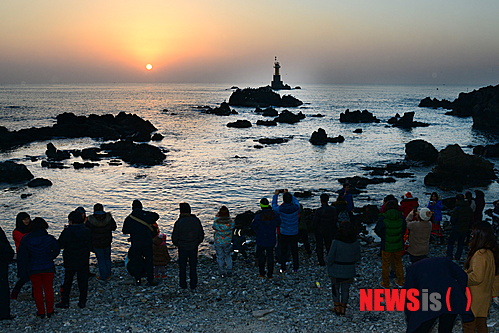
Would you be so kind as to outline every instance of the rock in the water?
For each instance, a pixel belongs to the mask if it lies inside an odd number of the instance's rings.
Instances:
[[[122,160],[131,164],[146,165],[157,165],[162,163],[167,156],[162,152],[160,148],[147,144],[136,144],[130,141],[117,141],[119,142],[103,144],[102,143],[101,148],[108,151],[110,155],[121,158]]]
[[[346,183],[350,184],[351,187],[358,189],[362,188],[363,189],[367,187],[367,185],[386,183],[393,183],[397,181],[393,178],[392,177],[388,177],[380,178],[382,177],[373,178],[369,178],[357,176],[353,176],[355,177],[351,177],[341,178],[337,180],[342,184]],[[353,193],[353,189],[351,189],[352,195]]]
[[[406,159],[414,161],[420,161],[428,163],[436,163],[438,156],[438,150],[430,143],[421,139],[417,139],[409,142],[405,145]]]
[[[344,137],[340,135],[336,137],[328,137],[324,129],[320,128],[318,130],[313,132],[310,139],[309,140],[312,144],[317,145],[324,145],[329,142],[330,143],[340,143],[345,141]]]
[[[47,144],[47,149],[45,153],[48,159],[55,161],[60,161],[71,158],[70,157],[70,153],[68,151],[58,150],[53,143],[51,143],[51,142]]]
[[[6,161],[4,162],[0,162],[0,182],[16,182],[29,180],[34,178],[33,174],[29,171],[25,165],[16,163],[11,161]]]
[[[272,120],[265,121],[263,120],[258,120],[256,124],[258,125],[267,126],[277,126],[277,122]]]
[[[418,127],[426,127],[430,125],[425,123],[415,121],[413,120],[415,113],[415,112],[410,111],[412,112],[405,112],[403,116],[401,118],[398,113],[397,115],[388,120],[388,124],[393,124],[393,127],[407,128]]]
[[[261,144],[278,144],[285,143],[289,141],[289,139],[285,138],[262,138],[257,141]]]
[[[238,128],[247,128],[252,127],[252,125],[250,121],[246,120],[238,120],[235,122],[231,122],[226,125],[227,127]]]
[[[87,162],[83,163],[75,162],[73,164],[74,169],[91,168],[95,167],[100,165],[97,163]]]
[[[278,111],[271,107],[268,107],[262,111],[262,116],[273,117],[275,117],[279,115]]]
[[[36,187],[51,186],[53,185],[51,181],[47,179],[41,178],[36,178],[32,180],[27,184],[29,188],[30,187]]]
[[[236,106],[264,107],[268,106],[287,107],[296,107],[303,104],[301,101],[290,95],[286,95],[282,97],[277,93],[273,91],[271,87],[267,86],[266,87],[238,89],[232,93],[229,99],[229,105]]]
[[[428,186],[437,186],[443,189],[452,189],[459,190],[465,187],[485,186],[491,183],[496,177],[494,170],[494,165],[481,157],[472,155],[465,154],[459,146],[456,144],[447,147],[439,152],[437,161],[437,165],[430,173],[425,176],[424,183]]]
[[[420,102],[418,106],[420,107],[424,107],[436,109],[439,108],[448,109],[452,109],[452,102],[449,101],[444,99],[443,100],[439,100],[435,98],[431,99],[430,97],[427,97],[420,101]]]
[[[297,115],[287,110],[284,110],[279,114],[280,115],[273,120],[280,123],[284,123],[293,124],[299,122],[300,120],[304,118],[304,116],[300,111]]]
[[[359,128],[357,130],[356,128],[353,132],[358,134],[363,133],[363,129]]]
[[[226,102],[222,102],[219,107],[214,108],[210,108],[210,107],[205,111],[207,112],[205,113],[218,115],[223,116],[228,116],[232,114],[233,114],[233,110],[231,110],[229,104]]]
[[[372,113],[366,110],[360,111],[361,110],[351,111],[348,108],[345,112],[340,114],[340,122],[353,123],[378,123],[381,121],[375,117]]]
[[[477,146],[473,149],[473,154],[478,155],[480,155],[486,157],[492,157],[496,158],[499,157],[499,142],[498,144],[482,146],[481,145]]]

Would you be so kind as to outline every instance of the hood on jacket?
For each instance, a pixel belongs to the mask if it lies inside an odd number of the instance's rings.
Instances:
[[[112,217],[111,213],[107,212],[105,214],[93,215],[88,216],[88,222],[93,225],[97,227],[101,227],[105,226],[109,224],[112,218]]]

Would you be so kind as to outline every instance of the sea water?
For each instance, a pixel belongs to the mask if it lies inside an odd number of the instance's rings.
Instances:
[[[49,232],[57,237],[67,222],[67,213],[82,205],[90,215],[94,203],[102,203],[107,211],[112,213],[118,224],[118,229],[114,234],[113,257],[122,257],[128,248],[127,236],[120,233],[122,222],[131,211],[131,204],[134,199],[141,199],[145,209],[158,212],[161,231],[169,235],[178,216],[178,202],[191,203],[193,213],[200,217],[207,235],[204,249],[212,238],[211,223],[220,206],[226,205],[233,216],[248,210],[256,211],[261,197],[271,198],[275,189],[288,188],[291,192],[309,190],[315,195],[299,201],[307,208],[319,206],[319,195],[323,192],[332,193],[342,187],[337,179],[356,175],[366,176],[365,166],[379,166],[403,160],[405,156],[405,144],[416,139],[426,140],[440,150],[451,144],[459,144],[466,153],[472,153],[472,146],[497,143],[497,135],[472,129],[472,119],[444,115],[446,110],[417,107],[420,100],[426,97],[453,100],[461,93],[481,88],[477,86],[393,86],[323,85],[303,86],[301,90],[281,91],[280,94],[290,94],[305,102],[300,108],[287,108],[293,112],[303,112],[307,117],[296,124],[279,124],[275,127],[257,126],[256,121],[265,117],[254,113],[254,108],[234,107],[238,115],[219,116],[202,113],[197,107],[203,105],[216,106],[230,98],[232,85],[170,84],[123,84],[89,85],[0,85],[0,125],[12,130],[53,125],[58,114],[72,111],[75,115],[133,113],[152,122],[164,137],[163,141],[151,143],[167,151],[165,163],[151,167],[137,167],[124,163],[118,166],[109,165],[105,158],[96,168],[75,170],[70,164],[75,161],[84,162],[78,157],[64,162],[70,167],[66,169],[49,169],[40,167],[48,142],[52,142],[59,149],[79,149],[98,146],[103,143],[89,138],[73,139],[54,139],[49,141],[35,142],[0,153],[0,161],[12,160],[26,165],[35,176],[50,179],[54,186],[42,188],[29,188],[21,184],[0,184],[0,224],[9,236],[15,226],[15,215],[21,211],[45,218],[50,226]],[[457,194],[425,186],[423,179],[432,167],[414,167],[409,170],[415,176],[408,178],[398,178],[396,182],[369,186],[364,192],[354,197],[356,205],[379,204],[388,193],[399,197],[409,190],[425,204],[431,192],[436,191],[445,198]],[[382,122],[373,124],[348,124],[339,122],[339,115],[346,110],[369,110]],[[401,114],[414,110],[416,120],[431,125],[408,130],[390,127],[386,122],[397,113]],[[319,128],[323,128],[329,136],[343,135],[346,142],[316,146],[309,143],[310,135]],[[488,209],[499,196],[499,185],[495,182],[487,187],[478,188],[485,192]],[[270,145],[257,150],[258,138],[286,137],[290,139],[287,143]],[[254,125],[248,129],[227,128],[226,123],[246,118]],[[358,127],[363,130],[361,134],[353,133]],[[325,117],[310,117],[318,113]],[[23,193],[29,197],[21,200]],[[499,161],[490,159],[497,166]]]

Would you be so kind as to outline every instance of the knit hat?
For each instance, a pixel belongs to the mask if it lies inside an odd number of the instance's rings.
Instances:
[[[430,220],[431,217],[431,210],[427,208],[421,208],[419,211],[420,218],[425,221],[426,221]],[[429,212],[430,214],[428,214]]]
[[[268,208],[270,206],[269,203],[268,199],[266,198],[262,198],[260,201],[260,207],[263,208]]]
[[[411,192],[407,192],[404,196],[405,200],[406,199],[414,198],[413,197]]]
[[[96,215],[102,215],[106,214],[106,213],[103,208],[103,205],[99,203],[98,203],[96,204],[95,204],[93,208],[95,216]]]

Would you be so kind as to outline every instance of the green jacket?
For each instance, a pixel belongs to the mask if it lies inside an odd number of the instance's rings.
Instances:
[[[401,212],[395,209],[391,209],[381,215],[376,225],[374,230],[377,235],[381,238],[381,247],[383,251],[390,252],[397,252],[403,250],[403,237],[405,233],[406,229],[406,225],[405,221]]]

